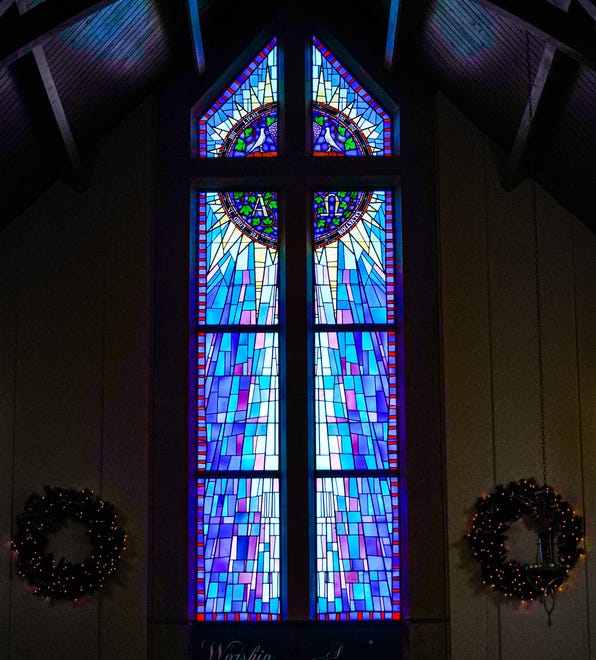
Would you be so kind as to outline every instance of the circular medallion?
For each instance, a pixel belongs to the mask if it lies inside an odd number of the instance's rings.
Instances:
[[[324,191],[314,193],[314,248],[322,247],[337,240],[350,231],[360,219],[367,208],[372,197],[372,193],[361,191]]]
[[[220,157],[234,157],[277,156],[277,103],[271,103],[259,107],[242,117],[232,128],[224,140],[220,150]]]
[[[277,200],[277,192],[241,192],[235,191],[231,192],[220,193],[220,199],[228,216],[239,229],[252,240],[268,247],[276,248],[278,239]]]
[[[312,123],[313,137],[313,151],[315,156],[365,156],[372,155],[372,151],[365,137],[360,129],[347,115],[336,109],[318,102],[313,102],[313,119]]]

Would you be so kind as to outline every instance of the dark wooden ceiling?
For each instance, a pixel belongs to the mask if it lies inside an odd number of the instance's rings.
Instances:
[[[596,7],[591,0],[400,0],[369,0],[352,10],[329,0],[311,3],[314,15],[374,77],[390,83],[401,78],[419,79],[445,95],[492,141],[504,188],[513,189],[532,171],[537,181],[565,208],[596,233]],[[79,191],[92,181],[94,154],[103,136],[166,77],[195,64],[188,0],[0,0],[0,230],[26,209],[50,184],[61,177]],[[253,11],[247,4],[222,0],[202,0],[198,3],[204,60],[196,79],[214,80],[227,63],[231,63],[283,2],[261,1]],[[399,17],[396,44],[391,48],[392,18]]]

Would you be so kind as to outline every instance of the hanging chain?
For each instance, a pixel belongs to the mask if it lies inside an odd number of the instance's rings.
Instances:
[[[531,183],[534,242],[535,286],[537,341],[539,386],[540,425],[542,469],[544,486],[547,482],[546,463],[545,422],[544,387],[542,332],[541,296],[540,283],[539,252],[536,187],[534,173],[531,139],[529,146],[530,152],[530,175]],[[531,128],[533,117],[533,109],[532,86],[530,64],[530,35],[526,30],[526,49],[528,92],[529,122]]]

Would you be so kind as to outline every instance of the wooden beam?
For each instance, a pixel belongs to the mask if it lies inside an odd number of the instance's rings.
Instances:
[[[86,172],[79,154],[70,125],[65,112],[43,47],[38,45],[31,49],[38,73],[41,79],[54,121],[60,134],[73,180],[73,184],[76,189],[80,190],[86,187],[87,181]],[[19,11],[23,17],[29,12],[29,0],[14,0]]]
[[[596,5],[590,0],[577,0],[578,3],[586,13],[590,16],[592,20],[596,23]]]
[[[568,11],[571,4],[571,0],[547,0],[548,2],[556,7],[561,10],[566,12]]]
[[[87,186],[87,173],[82,161],[67,117],[65,112],[49,66],[43,47],[37,45],[32,51],[46,94],[54,120],[60,134],[65,150],[75,189],[80,190]]]
[[[205,72],[205,55],[201,30],[198,0],[186,0],[189,20],[194,62],[196,71],[199,76]]]
[[[0,0],[0,17],[5,13],[8,8],[12,5],[14,0]]]
[[[596,31],[593,26],[573,15],[565,12],[544,0],[525,0],[521,2],[517,0],[474,0],[494,12],[499,14],[526,30],[554,45],[560,51],[591,68],[596,70]]]
[[[389,70],[393,69],[396,48],[399,20],[400,0],[391,0],[389,14],[387,36],[385,54],[385,67]]]
[[[523,172],[523,167],[527,160],[527,155],[531,148],[530,143],[536,124],[536,119],[544,104],[545,92],[549,81],[552,77],[556,53],[556,48],[551,44],[547,44],[544,50],[535,76],[526,107],[519,125],[515,140],[507,161],[506,166],[501,178],[503,187],[508,190],[512,190],[520,182]]]
[[[45,0],[42,4],[35,6],[18,17],[5,18],[0,25],[0,67],[6,66],[18,59],[38,46],[42,46],[53,36],[71,25],[79,21],[118,0]],[[6,0],[2,0],[3,6]]]

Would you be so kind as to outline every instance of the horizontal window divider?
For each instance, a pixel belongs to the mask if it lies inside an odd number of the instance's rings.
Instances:
[[[228,478],[232,479],[251,478],[281,478],[281,471],[271,470],[256,471],[254,470],[196,470],[195,473],[197,479],[219,479]]]
[[[246,190],[253,188],[276,189],[286,185],[288,180],[297,177],[306,177],[308,185],[316,187],[327,186],[348,186],[359,189],[366,188],[376,189],[394,187],[399,183],[401,168],[400,157],[303,157],[286,158],[282,156],[266,158],[219,158],[191,159],[189,165],[189,177],[195,190],[221,190],[239,188]]]
[[[399,477],[399,473],[398,469],[380,469],[373,468],[369,469],[349,469],[347,470],[337,469],[314,470],[314,474],[315,478],[342,477]]]
[[[394,332],[399,329],[399,325],[396,321],[395,323],[373,324],[313,324],[313,330],[315,333],[330,332]]]
[[[258,333],[279,333],[281,328],[280,324],[272,325],[241,324],[231,325],[217,325],[211,324],[202,325],[196,324],[196,332],[207,333],[230,333],[235,332]]]

